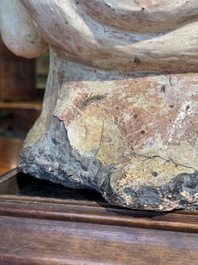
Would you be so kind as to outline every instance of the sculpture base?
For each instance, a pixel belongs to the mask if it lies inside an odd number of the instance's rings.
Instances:
[[[50,72],[44,100],[42,114],[28,134],[21,153],[19,166],[24,173],[72,188],[89,188],[99,191],[108,202],[115,205],[132,209],[158,211],[171,211],[176,209],[197,210],[198,206],[197,196],[198,192],[198,172],[197,168],[198,154],[197,116],[198,108],[197,102],[198,98],[197,90],[198,78],[196,74],[174,74],[134,76],[136,75],[94,69],[80,64],[68,62],[59,58],[51,50],[51,59]]]
[[[1,177],[0,192],[1,190],[0,201],[0,232],[1,236],[0,245],[0,264],[105,264],[166,264],[170,263],[177,264],[197,264],[198,254],[198,211],[177,211],[169,213],[159,213],[153,212],[137,211],[115,207],[110,205],[103,200],[98,193],[84,190],[79,191],[68,189],[46,182],[42,184],[32,178],[19,173],[16,174],[16,169]],[[16,191],[19,195],[13,195]]]

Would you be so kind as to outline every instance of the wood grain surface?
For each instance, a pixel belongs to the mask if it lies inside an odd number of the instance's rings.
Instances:
[[[22,196],[0,195],[0,215],[5,214],[9,216],[54,220],[69,221],[92,223],[108,225],[113,225],[142,228],[174,231],[194,233],[198,233],[198,211],[176,211],[168,213],[161,213],[145,211],[139,211],[115,207],[105,202],[98,202],[75,200],[63,200],[47,198],[28,197]]]
[[[137,264],[184,265],[188,264],[197,265],[198,255],[198,211],[176,211],[164,213],[160,213],[147,211],[139,211],[115,207],[100,199],[96,200],[75,199],[75,197],[68,199],[58,199],[34,196],[12,195],[17,193],[20,194],[19,180],[17,179],[18,169],[14,169],[1,177],[0,186],[0,265],[52,265],[56,264],[60,265],[71,264],[81,265],[86,264],[109,264],[113,265],[122,264]],[[22,175],[23,179],[28,176]]]
[[[99,204],[93,201],[88,202],[86,201],[64,200],[32,197],[26,197],[10,195],[0,195],[0,264],[40,264],[44,265],[65,264],[164,264],[180,265],[189,264],[196,265],[198,258],[198,212],[180,211],[169,213],[161,213],[137,211],[114,207],[104,202]]]
[[[15,217],[1,216],[0,223],[1,231],[0,254],[0,264],[51,264],[128,264],[175,264],[173,265],[191,264],[196,265],[198,257],[198,248],[197,244],[198,238],[197,234],[189,234],[181,232],[177,232],[143,229],[132,227],[124,227],[99,224],[49,220],[36,218],[32,219],[23,217],[19,218]]]

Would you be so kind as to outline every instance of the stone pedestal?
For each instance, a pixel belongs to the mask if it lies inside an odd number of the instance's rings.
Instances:
[[[74,188],[91,188],[100,191],[107,200],[111,203],[138,209],[161,210],[170,210],[176,208],[196,208],[197,176],[196,170],[197,152],[197,96],[196,85],[198,80],[196,74],[154,75],[146,75],[137,77],[116,72],[108,72],[94,69],[57,59],[51,54],[52,61],[51,72],[53,80],[49,80],[43,113],[27,137],[21,157],[20,165],[23,171],[38,177],[47,179]],[[51,93],[54,86],[54,79],[58,81],[55,93]],[[191,90],[187,89],[190,83]]]
[[[198,44],[197,21],[197,1],[170,3],[164,2],[159,5],[146,1],[136,2],[101,1],[97,0],[87,1],[49,1],[42,4],[38,1],[28,0],[15,4],[25,8],[21,14],[31,25],[25,30],[37,35],[32,56],[42,52],[46,44],[50,47],[50,69],[42,114],[28,135],[21,154],[20,167],[23,172],[74,188],[85,188],[96,189],[112,204],[138,209],[164,211],[175,209],[196,209],[198,205],[198,175],[197,171],[198,151],[197,87],[198,80],[197,73],[198,61],[197,50]],[[19,53],[23,51],[20,45],[13,48],[9,37],[5,37],[8,47]],[[6,16],[3,15],[3,29],[10,30],[6,23]],[[24,56],[31,56],[30,50],[24,52]]]

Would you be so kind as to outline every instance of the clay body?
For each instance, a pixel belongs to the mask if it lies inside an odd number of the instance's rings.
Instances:
[[[43,108],[41,116],[27,136],[21,155],[20,165],[22,170],[39,178],[44,178],[70,187],[96,189],[111,203],[131,208],[164,211],[175,209],[196,209],[198,205],[198,175],[197,171],[198,151],[197,87],[198,81],[197,71],[198,67],[198,42],[197,1],[155,1],[117,1],[113,0],[69,1],[39,1],[31,0],[11,1],[0,0],[1,14],[1,31],[6,45],[17,54],[33,58],[50,47],[50,69]],[[24,21],[28,22],[21,36],[12,31],[13,22],[8,23],[8,15],[11,11],[13,21],[17,21],[16,28]],[[13,11],[17,7],[20,12],[16,15]]]

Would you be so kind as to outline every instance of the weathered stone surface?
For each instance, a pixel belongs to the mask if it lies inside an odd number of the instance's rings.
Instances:
[[[10,2],[19,8],[26,7],[20,15],[32,25],[27,29],[32,34],[38,34],[37,41],[49,46],[51,59],[49,77],[41,116],[27,136],[21,155],[20,167],[26,173],[71,187],[96,189],[111,203],[132,208],[163,211],[175,209],[198,209],[198,120],[197,116],[198,108],[197,76],[198,62],[197,1],[160,1],[160,6],[154,1],[102,1],[98,0],[84,1],[44,1],[22,0]],[[31,54],[31,49],[23,50],[19,39],[16,51],[27,57],[35,56],[35,51]],[[1,20],[5,29],[7,16],[3,13]],[[35,44],[35,49],[38,54],[43,51],[40,45]],[[1,7],[5,8],[5,0],[0,0]],[[15,52],[7,36],[8,41],[7,45]]]
[[[21,157],[21,165],[23,171],[39,178],[46,179],[56,183],[59,183],[72,188],[90,188],[98,190],[110,202],[117,205],[140,209],[160,210],[183,209],[197,209],[198,177],[198,173],[194,171],[194,173],[182,173],[167,181],[157,181],[153,183],[151,178],[156,179],[161,172],[151,171],[150,174],[150,181],[137,176],[133,179],[130,175],[121,175],[116,164],[110,164],[106,165],[99,160],[96,156],[87,157],[81,154],[71,146],[63,121],[61,121],[57,118],[53,118],[51,125],[46,132],[34,146],[33,148],[24,148]],[[156,169],[161,171],[165,168],[164,164],[167,163],[169,167],[175,167],[174,162],[158,157],[145,157],[134,154],[133,164],[136,164],[136,159],[140,165],[142,159],[144,164],[152,170],[152,165],[156,162]],[[141,168],[137,168],[137,173],[140,173]]]

